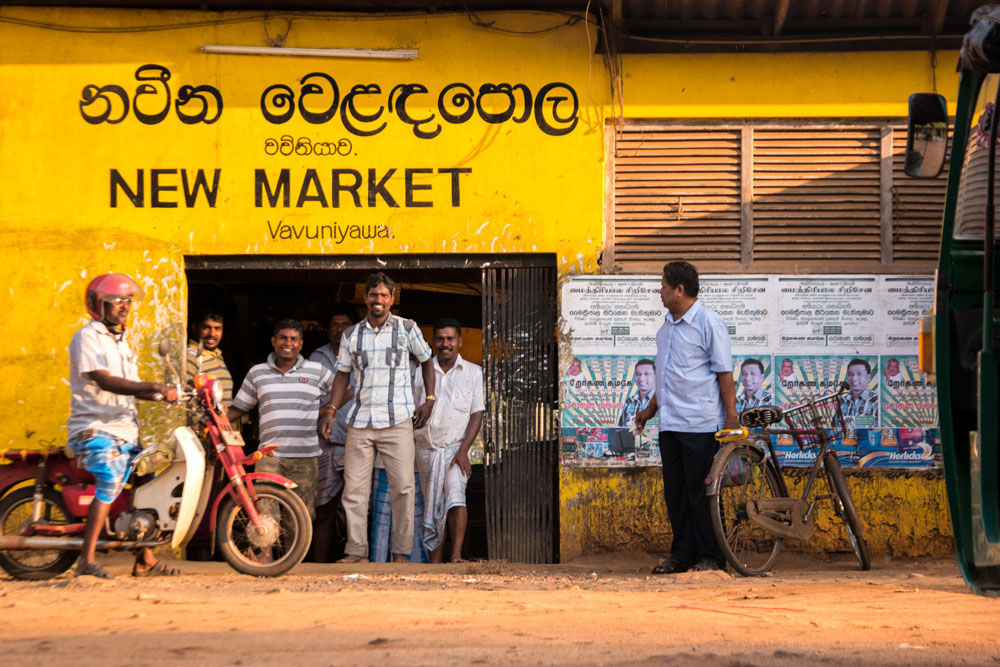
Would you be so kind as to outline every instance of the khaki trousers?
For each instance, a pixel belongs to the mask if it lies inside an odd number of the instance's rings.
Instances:
[[[348,540],[344,553],[362,557],[368,557],[368,515],[373,469],[376,452],[380,453],[389,481],[392,522],[390,549],[393,554],[409,554],[413,546],[415,489],[414,484],[414,447],[412,423],[407,420],[395,426],[383,429],[348,427],[344,467],[345,486],[342,501],[347,519]]]

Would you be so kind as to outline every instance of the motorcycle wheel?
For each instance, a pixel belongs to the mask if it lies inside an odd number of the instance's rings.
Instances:
[[[312,525],[309,513],[303,501],[293,491],[271,482],[258,481],[253,484],[258,497],[257,507],[265,526],[264,535],[258,534],[244,508],[230,496],[225,499],[219,512],[217,528],[217,544],[225,560],[238,572],[254,576],[269,577],[280,576],[302,562],[312,540]]]
[[[79,551],[27,549],[0,551],[0,567],[14,578],[28,580],[41,580],[53,578],[69,569],[79,556]],[[32,520],[35,490],[31,487],[24,487],[14,491],[0,499],[0,535],[18,535],[25,524]],[[44,505],[41,519],[49,524],[60,525],[70,523],[70,515],[60,495],[50,488],[45,488],[43,494]]]

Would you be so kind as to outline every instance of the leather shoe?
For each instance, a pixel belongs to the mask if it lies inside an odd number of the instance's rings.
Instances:
[[[665,575],[681,573],[690,570],[689,566],[681,563],[674,559],[670,558],[663,561],[652,569],[651,573],[655,575]]]
[[[716,561],[709,559],[703,559],[690,568],[691,571],[701,571],[724,570],[724,566]]]

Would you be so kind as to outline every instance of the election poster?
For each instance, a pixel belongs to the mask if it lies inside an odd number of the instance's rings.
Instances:
[[[654,359],[640,356],[612,355],[578,355],[573,358],[561,384],[561,436],[563,459],[618,464],[630,462],[659,461],[657,418],[652,418],[641,432],[635,431],[635,413],[649,405],[655,393]]]
[[[933,304],[933,280],[927,276],[812,275],[808,276],[764,275],[728,276],[702,275],[698,299],[725,319],[731,342],[733,379],[738,411],[769,404],[789,410],[817,397],[845,390],[838,400],[843,418],[843,435],[834,445],[844,466],[927,468],[940,464],[936,385],[916,369],[917,318]],[[659,296],[660,276],[576,276],[563,282],[560,327],[571,354],[562,358],[561,405],[562,461],[567,465],[656,465],[660,463],[655,419],[640,433],[634,432],[634,413],[646,404],[656,385],[656,336],[667,314]],[[810,465],[816,451],[799,448],[792,437],[775,435],[772,439],[780,459],[787,465]]]

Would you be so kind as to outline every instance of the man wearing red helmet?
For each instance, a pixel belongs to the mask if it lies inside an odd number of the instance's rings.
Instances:
[[[124,331],[133,300],[142,299],[143,291],[130,276],[111,272],[94,279],[86,289],[86,308],[93,319],[74,334],[69,348],[70,358],[71,414],[68,422],[69,444],[79,464],[96,478],[95,498],[88,511],[84,541],[76,574],[110,579],[114,576],[94,562],[97,539],[109,513],[110,506],[120,493],[130,473],[133,459],[139,451],[138,425],[134,399],[177,401],[176,388],[139,381],[136,361],[124,337]],[[149,548],[137,553],[132,576],[151,576],[178,573],[158,562]]]

